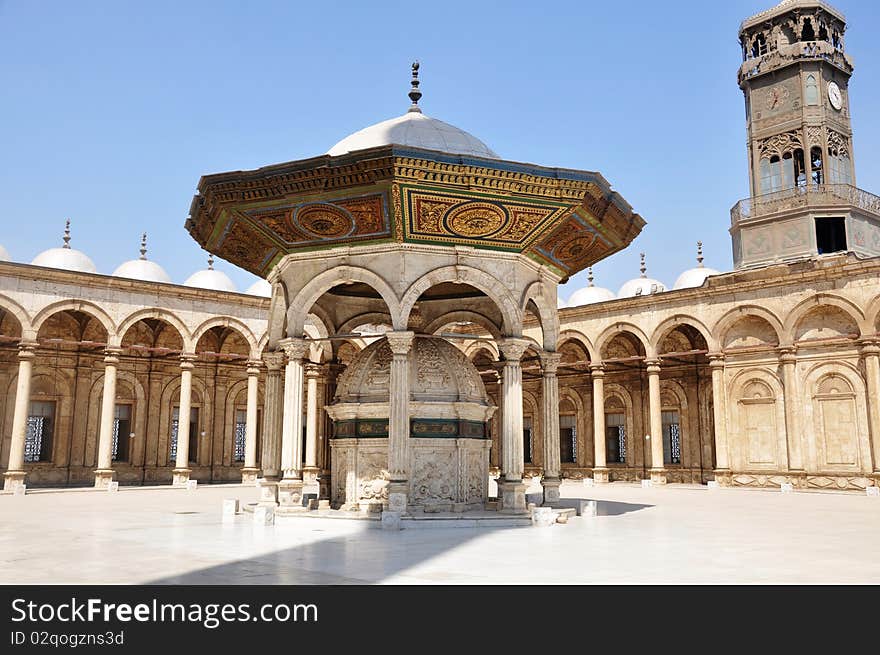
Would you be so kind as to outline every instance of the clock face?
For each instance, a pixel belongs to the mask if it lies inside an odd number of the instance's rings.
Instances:
[[[827,86],[829,101],[834,109],[839,111],[843,105],[841,92],[837,84],[832,80]]]
[[[785,104],[789,97],[790,93],[786,87],[782,86],[775,86],[768,89],[766,96],[766,108],[769,110],[773,110],[781,108]]]

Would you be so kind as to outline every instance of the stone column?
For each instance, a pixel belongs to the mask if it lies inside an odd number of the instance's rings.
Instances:
[[[305,461],[303,472],[304,493],[310,493],[319,494],[318,476],[320,471],[317,465],[318,402],[318,381],[322,369],[320,365],[310,363],[305,366],[306,394],[306,404],[307,408],[306,421],[306,438]]]
[[[557,371],[561,355],[555,352],[543,352],[541,356],[542,374],[543,444],[543,453],[544,467],[542,481],[545,505],[558,502],[560,498],[561,470],[560,436],[559,421],[559,393]]]
[[[607,468],[605,427],[605,414],[604,381],[605,373],[603,364],[593,364],[591,369],[593,388],[593,423],[594,457],[593,479],[595,484],[601,484],[609,482],[609,469]]]
[[[715,481],[722,485],[729,486],[731,479],[731,474],[729,466],[729,459],[726,414],[726,407],[724,383],[724,353],[709,353],[708,358],[712,376],[713,412],[714,435],[715,441],[715,468],[714,473]]]
[[[302,507],[303,480],[302,475],[302,438],[303,380],[303,359],[308,349],[308,343],[305,339],[288,338],[279,342],[288,358],[285,370],[281,454],[282,479],[279,484],[279,504],[293,508]]]
[[[247,365],[247,395],[245,441],[245,459],[243,468],[241,469],[242,483],[249,484],[254,484],[260,471],[256,461],[257,445],[257,418],[258,390],[260,361],[249,361]]]
[[[281,443],[283,399],[282,394],[282,371],[284,360],[284,354],[278,351],[266,353],[263,357],[267,370],[266,382],[264,395],[261,463],[263,478],[259,485],[259,503],[266,505],[276,505],[278,498],[278,485],[281,473]]]
[[[516,338],[506,338],[498,344],[504,356],[502,383],[502,474],[499,480],[499,490],[502,512],[526,512],[525,493],[526,485],[521,482],[524,470],[523,451],[522,371],[520,360],[529,344],[528,340]]]
[[[646,361],[649,387],[650,442],[651,448],[651,460],[650,479],[653,484],[666,484],[666,478],[664,466],[660,384],[660,359],[651,359]]]
[[[25,445],[30,397],[32,367],[37,343],[33,342],[20,342],[18,351],[19,365],[8,466],[4,476],[4,491],[14,491],[25,484],[26,473],[24,466]]]
[[[114,471],[112,467],[112,443],[116,401],[116,391],[117,369],[121,350],[108,348],[105,352],[104,362],[105,366],[100,420],[97,465],[95,472],[94,484],[95,488],[106,489],[114,476]],[[128,439],[128,434],[117,437]]]
[[[320,464],[321,472],[318,478],[319,486],[319,500],[331,500],[331,474],[332,464],[331,459],[333,455],[330,446],[330,441],[333,434],[333,423],[324,410],[320,410],[319,426],[323,423],[323,440],[319,449],[322,455]],[[324,407],[332,404],[335,395],[337,379],[345,367],[337,363],[328,363],[324,367],[323,403]]]
[[[410,331],[386,332],[386,337],[392,352],[392,359],[390,371],[389,396],[388,468],[390,476],[388,509],[393,512],[405,512],[408,500],[409,474],[409,408],[410,390],[408,377],[409,371],[409,356],[413,343],[414,333]]]
[[[779,349],[783,383],[785,423],[788,452],[788,468],[793,471],[803,471],[802,436],[800,426],[796,374],[795,368],[797,360],[794,347],[785,347]]]
[[[192,371],[194,367],[195,354],[181,354],[181,380],[178,419],[176,465],[172,472],[173,476],[172,483],[177,486],[185,486],[189,479],[191,470],[188,466],[189,458],[190,417],[191,409]]]
[[[875,474],[875,485],[880,485],[880,479],[877,475],[880,471],[880,340],[864,340],[861,351],[865,363],[867,390],[869,427],[873,454],[873,470]]]

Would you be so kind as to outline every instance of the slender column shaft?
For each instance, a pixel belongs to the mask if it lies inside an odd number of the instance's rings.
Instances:
[[[189,445],[192,383],[193,357],[184,355],[181,362],[181,381],[179,403],[176,460],[176,469],[187,469],[189,461]]]
[[[319,365],[311,364],[305,367],[307,412],[306,421],[306,440],[305,467],[313,469],[317,466],[318,401],[318,379],[321,369]]]
[[[245,455],[244,468],[256,468],[257,438],[257,418],[258,396],[259,370],[257,362],[251,362],[247,369],[247,395],[245,441]]]
[[[112,466],[112,447],[113,427],[115,415],[117,370],[119,362],[118,352],[108,350],[104,360],[105,366],[99,434],[99,439],[97,469],[102,470],[110,470]],[[128,439],[128,434],[123,436]]]
[[[264,403],[263,419],[261,465],[264,478],[271,480],[277,480],[280,476],[281,465],[280,461],[283,406],[282,385],[282,371],[284,354],[280,352],[269,352],[264,357],[267,369]]]
[[[519,339],[506,339],[500,345],[505,358],[502,375],[502,418],[503,422],[502,437],[503,446],[502,450],[503,474],[505,480],[511,482],[521,481],[524,472],[523,447],[522,377],[521,358],[528,345],[526,341]]]
[[[390,477],[392,482],[408,481],[409,473],[409,355],[413,345],[414,332],[400,331],[385,334],[392,352],[389,391],[389,427],[388,456]]]
[[[873,454],[873,468],[874,472],[880,472],[880,341],[866,343],[862,350],[865,362],[868,403],[869,422]]]
[[[651,468],[657,470],[663,468],[664,463],[660,386],[660,371],[659,360],[649,360],[647,368],[649,387],[649,398],[651,461]]]
[[[726,415],[726,406],[724,388],[724,355],[719,353],[709,354],[710,366],[712,377],[713,413],[716,469],[725,473],[729,470],[729,460]]]
[[[542,397],[544,440],[544,477],[552,480],[559,479],[561,472],[560,433],[559,422],[559,392],[557,372],[558,366],[561,356],[557,353],[543,353],[542,358]]]
[[[281,463],[283,479],[302,480],[302,429],[303,383],[303,360],[308,344],[305,340],[288,338],[280,342],[289,358],[285,369],[281,458]]]
[[[788,465],[790,470],[803,470],[803,464],[800,423],[797,408],[797,384],[795,370],[797,360],[793,348],[781,349],[780,361],[782,366],[782,374],[784,390],[784,401],[785,423],[788,451]]]
[[[19,347],[19,366],[11,438],[10,450],[4,489],[12,487],[12,477],[8,473],[19,473],[18,480],[23,482],[24,457],[31,384],[33,362],[35,354],[36,343],[22,343]]]
[[[592,366],[593,398],[593,415],[594,423],[593,427],[594,451],[594,468],[601,469],[605,469],[607,462],[606,454],[605,425],[604,368],[600,365]]]

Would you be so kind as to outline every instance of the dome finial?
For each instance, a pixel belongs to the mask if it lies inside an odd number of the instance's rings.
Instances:
[[[412,72],[411,89],[408,95],[412,102],[409,112],[413,112],[422,113],[418,106],[418,102],[422,95],[421,91],[419,89],[419,84],[418,73],[420,65],[417,59],[412,65]]]
[[[147,249],[146,244],[147,238],[147,234],[145,231],[142,235],[140,251],[140,260],[146,260],[146,255]]]
[[[588,268],[588,279],[589,283],[588,286],[590,287],[594,287],[594,279],[592,266],[591,266],[589,267]]]
[[[208,270],[214,270],[213,267],[214,259],[213,254],[209,254],[208,260]]]
[[[71,237],[70,236],[70,220],[67,218],[65,227],[63,240],[64,244],[63,243],[63,248],[70,249],[70,245],[69,245]]]
[[[703,267],[703,259],[704,261],[702,246],[702,241],[697,241],[697,257],[698,267]]]
[[[646,278],[646,272],[645,253],[643,252],[641,253],[640,254],[640,268],[641,276],[642,278]]]

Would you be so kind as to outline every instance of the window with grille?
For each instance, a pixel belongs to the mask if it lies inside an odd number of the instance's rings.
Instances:
[[[577,455],[577,443],[576,416],[572,415],[562,415],[559,417],[560,429],[560,458],[562,463],[575,463]]]
[[[625,414],[621,413],[606,413],[606,461],[610,463],[626,463],[626,437]]]
[[[129,452],[129,443],[131,431],[131,426],[132,406],[128,404],[117,404],[115,407],[112,434],[112,461],[123,461],[128,460]]]
[[[664,463],[669,464],[681,464],[681,436],[679,412],[676,410],[662,411],[663,450],[664,452]]]
[[[234,437],[234,447],[233,460],[236,462],[244,462],[245,458],[246,438],[246,411],[242,410],[236,410],[235,414]]]
[[[190,462],[197,463],[199,432],[198,434],[199,418],[199,409],[192,406],[190,414],[190,423],[189,446],[188,458]],[[177,441],[179,426],[179,407],[174,407],[172,414],[169,457],[172,463],[176,461],[177,453]]]
[[[532,463],[532,441],[533,419],[527,416],[523,416],[523,453],[524,463]]]
[[[55,417],[55,401],[31,401],[29,405],[29,411],[26,428],[24,462],[51,461],[51,456]]]

